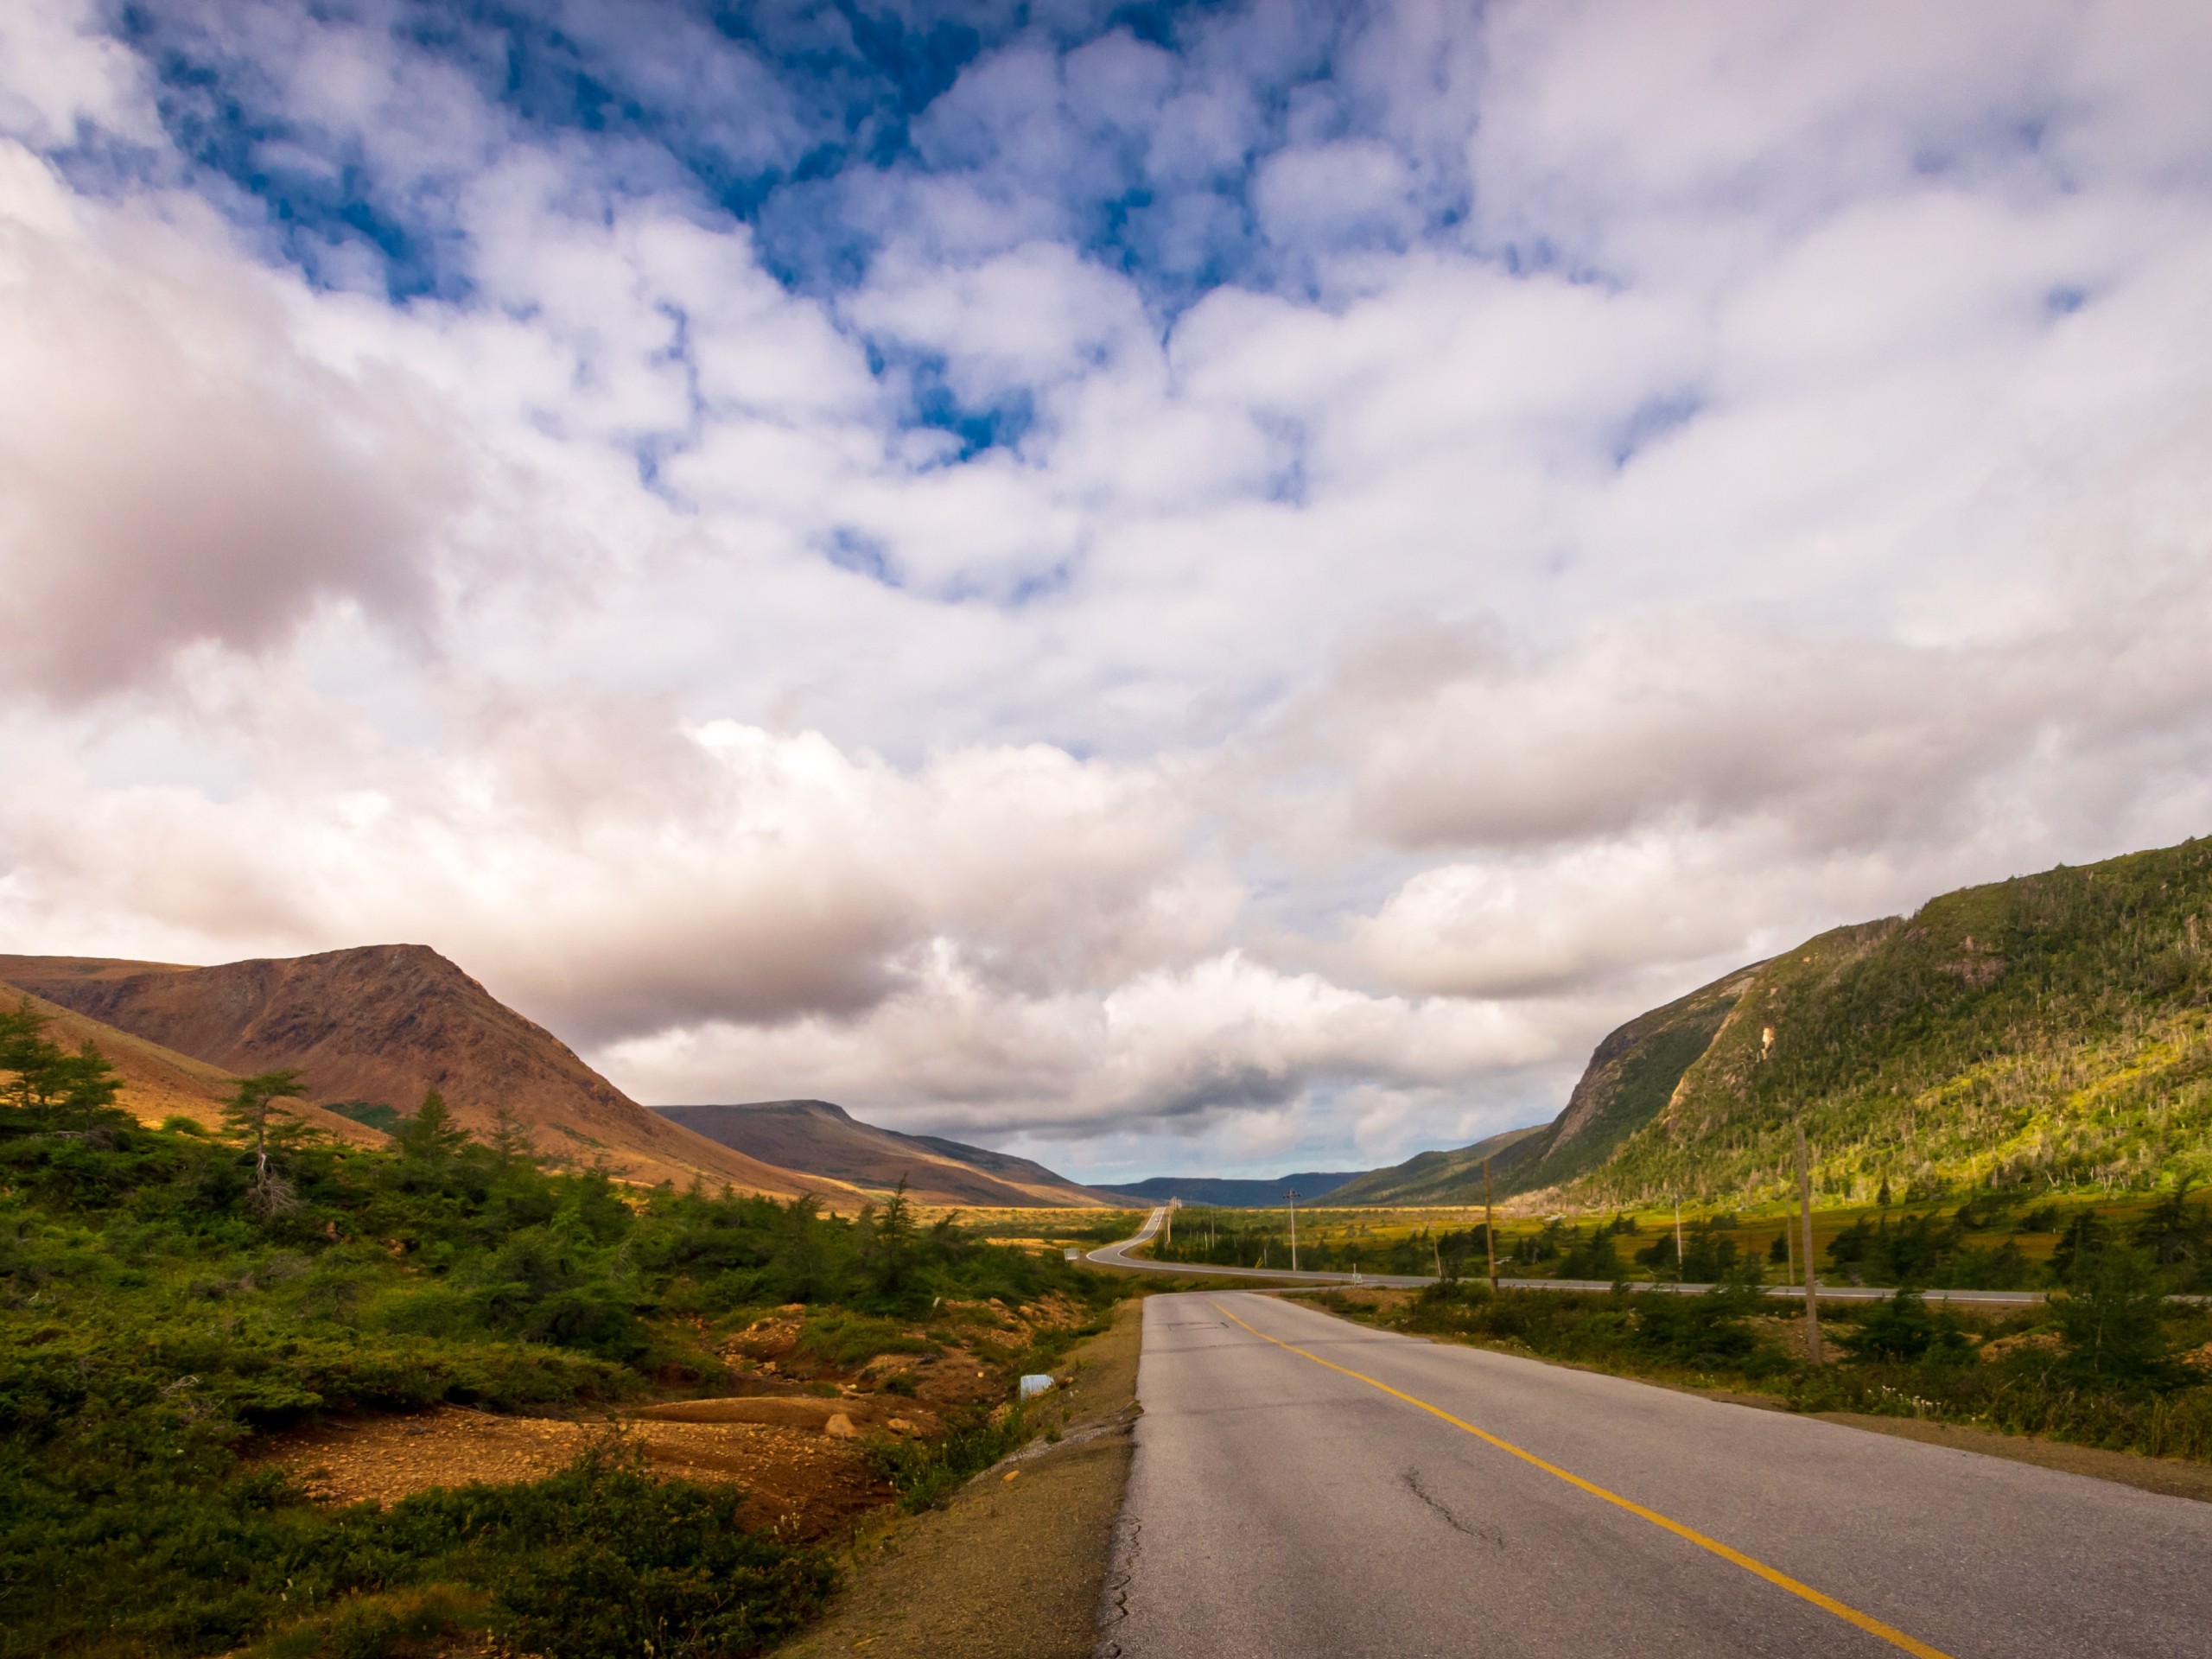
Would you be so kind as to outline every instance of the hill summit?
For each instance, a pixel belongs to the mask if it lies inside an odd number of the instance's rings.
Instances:
[[[741,1190],[785,1195],[812,1189],[836,1204],[859,1198],[840,1183],[805,1179],[691,1133],[633,1103],[549,1032],[505,1006],[451,961],[423,944],[385,944],[206,967],[97,958],[0,957],[0,979],[64,1008],[228,1074],[297,1068],[315,1105],[410,1113],[430,1088],[440,1090],[461,1123],[481,1135],[503,1108],[531,1135],[540,1154],[577,1165],[600,1164],[626,1180],[727,1183]]]

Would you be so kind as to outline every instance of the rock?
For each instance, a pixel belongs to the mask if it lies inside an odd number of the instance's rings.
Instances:
[[[894,1417],[888,1421],[887,1427],[893,1433],[910,1434],[915,1432],[913,1423],[903,1418]]]
[[[859,1439],[858,1432],[849,1416],[842,1412],[829,1416],[823,1428],[823,1433],[830,1437],[849,1440]]]

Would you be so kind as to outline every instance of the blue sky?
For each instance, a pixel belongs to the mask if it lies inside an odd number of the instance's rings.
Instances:
[[[2212,24],[2187,5],[1688,3],[866,7],[29,2],[0,17],[0,548],[11,579],[0,617],[0,917],[20,947],[208,961],[400,938],[436,944],[649,1101],[825,1096],[880,1122],[1007,1145],[1093,1176],[1368,1164],[1551,1115],[1597,1039],[1618,1020],[1824,926],[1902,909],[1944,887],[2201,832],[2212,777],[2212,671],[2200,646],[2212,507]]]

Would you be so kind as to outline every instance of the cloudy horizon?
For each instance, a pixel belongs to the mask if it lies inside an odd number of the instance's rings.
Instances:
[[[1599,1037],[1625,1019],[1828,926],[1901,912],[1954,887],[2183,840],[2212,817],[2212,12],[2178,4],[1370,3],[914,5],[30,0],[0,15],[0,929],[13,950],[210,962],[404,939],[434,945],[647,1103],[823,1096],[887,1126],[990,1142],[1089,1179],[1368,1166],[1552,1116]]]

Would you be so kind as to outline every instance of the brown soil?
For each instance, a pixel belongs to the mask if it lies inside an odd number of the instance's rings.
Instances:
[[[1119,1308],[1112,1329],[1075,1349],[1063,1368],[1074,1380],[1052,1397],[1045,1419],[1062,1438],[1039,1441],[970,1483],[945,1510],[905,1520],[853,1551],[850,1580],[821,1623],[779,1651],[780,1659],[821,1659],[859,1652],[874,1659],[1089,1659],[1099,1638],[1096,1624],[1129,1463],[1142,1302],[1134,1298]]]
[[[890,1489],[870,1474],[860,1448],[812,1427],[762,1422],[638,1421],[614,1424],[499,1416],[452,1407],[416,1416],[327,1424],[275,1437],[264,1452],[268,1459],[300,1475],[310,1495],[326,1503],[392,1502],[428,1488],[537,1479],[551,1474],[594,1444],[615,1443],[639,1447],[654,1470],[671,1478],[741,1484],[748,1490],[747,1520],[807,1540],[843,1536],[861,1517],[890,1502]]]
[[[800,1349],[798,1340],[810,1310],[799,1304],[777,1310],[725,1340],[721,1351],[734,1379],[727,1395],[646,1406],[611,1421],[516,1417],[447,1407],[418,1415],[339,1421],[272,1437],[260,1455],[300,1475],[311,1496],[326,1503],[392,1502],[429,1487],[544,1478],[594,1444],[613,1440],[641,1451],[653,1468],[671,1477],[741,1484],[748,1490],[747,1520],[809,1540],[844,1539],[892,1503],[892,1489],[869,1474],[864,1446],[868,1439],[935,1435],[952,1411],[1006,1403],[1013,1385],[1007,1358],[1028,1346],[1039,1332],[1084,1321],[1085,1311],[1058,1296],[1017,1309],[998,1301],[943,1304],[931,1315],[969,1336],[935,1352],[879,1356],[852,1372],[841,1370]],[[1047,1408],[1043,1421],[1058,1422],[1095,1387],[1088,1381]],[[917,1342],[928,1340],[919,1326],[906,1333]]]

